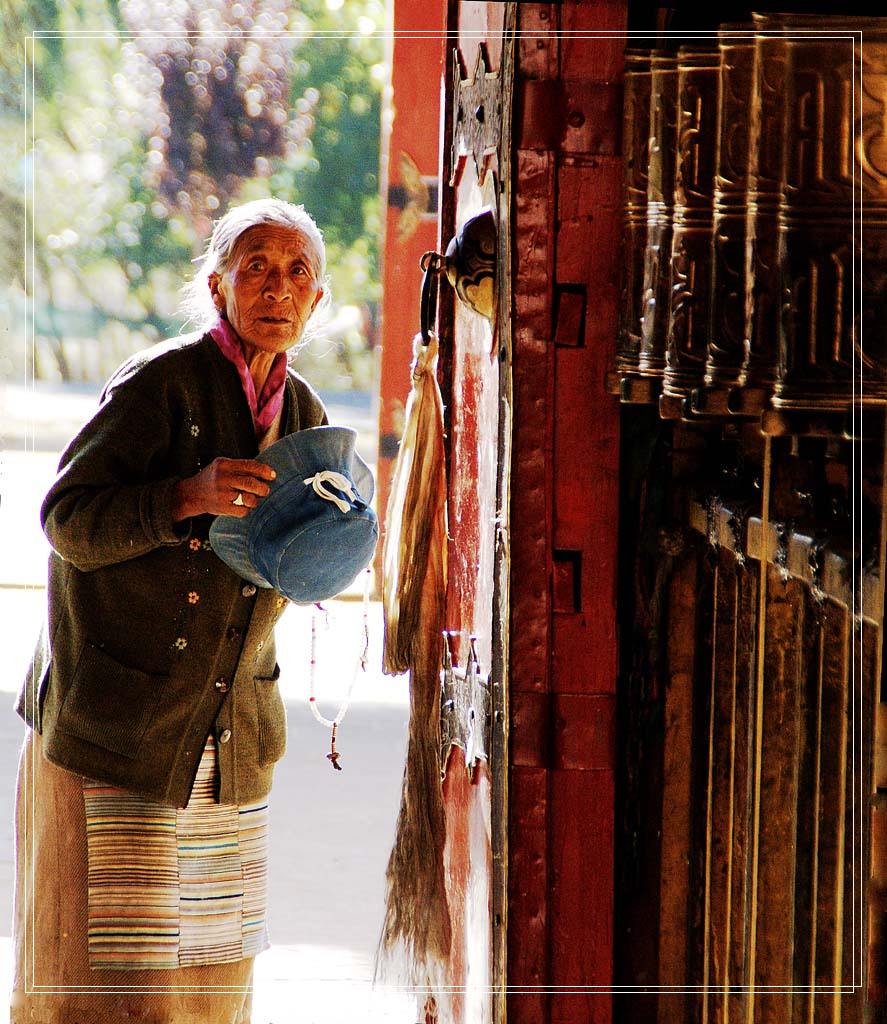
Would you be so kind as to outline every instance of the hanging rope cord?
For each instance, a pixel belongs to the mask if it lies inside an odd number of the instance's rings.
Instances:
[[[413,387],[407,400],[405,428],[391,482],[382,553],[383,568],[382,579],[385,638],[383,654],[383,672],[396,675],[412,668],[412,651],[422,631],[419,607],[429,565],[430,526],[441,503],[445,501],[445,490],[436,495],[435,477],[438,454],[436,444],[427,442],[428,431],[433,421],[442,436],[443,412],[435,377],[438,352],[438,339],[432,333],[426,345],[418,334],[414,340],[414,357],[411,373]],[[420,515],[407,511],[416,508],[430,510]]]
[[[448,964],[452,941],[444,864],[446,824],[440,780],[440,622],[444,622],[446,605],[447,503],[442,400],[436,378],[438,340],[430,329],[426,340],[421,333],[413,341],[412,387],[407,401],[403,435],[392,478],[383,548],[383,606],[385,626],[383,670],[387,675],[410,671],[410,714],[406,764],[395,836],[386,872],[386,907],[377,959],[377,974],[409,963],[409,980],[418,987]]]

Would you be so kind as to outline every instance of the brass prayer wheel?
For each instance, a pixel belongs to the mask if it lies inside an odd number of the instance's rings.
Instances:
[[[672,54],[654,53],[651,60],[650,130],[647,205],[647,234],[644,264],[639,372],[644,375],[660,377],[664,370],[670,299],[670,265],[676,141],[677,57]]]
[[[761,414],[769,404],[779,416],[797,410],[843,413],[853,405],[887,403],[887,130],[887,19],[768,14],[753,16],[753,31],[746,25],[722,25],[716,51],[709,45],[683,46],[677,55],[659,51],[626,51],[623,153],[623,277],[616,369],[624,401],[648,401],[662,390],[662,415]]]
[[[671,296],[667,342],[667,358],[662,394],[675,398],[684,398],[703,383],[710,326],[711,272],[714,166],[717,111],[719,52],[712,48],[681,47],[678,58],[678,98],[677,151],[671,255]]]
[[[616,367],[618,375],[636,373],[639,366],[644,293],[644,264],[647,236],[648,178],[650,140],[650,112],[652,77],[651,65],[652,51],[626,50],[623,86],[623,254],[620,311],[618,328]]]
[[[745,332],[747,347],[744,380],[746,390],[757,391],[762,404],[771,397],[776,378],[777,343],[781,298],[778,271],[777,233],[779,208],[782,189],[784,95],[786,75],[785,54],[786,41],[782,36],[765,34],[779,29],[776,17],[753,15],[757,32],[754,42],[753,77],[749,118],[750,125],[746,223],[748,245],[746,273]]]
[[[853,315],[854,117],[853,101],[854,37],[841,38],[839,31],[823,33],[823,28],[850,30],[847,19],[786,15],[777,20],[789,32],[785,41],[785,147],[783,155],[783,184],[778,223],[778,238],[782,309],[778,339],[778,377],[773,405],[779,409],[845,410],[852,404],[856,361]]]
[[[719,32],[719,52],[717,138],[713,201],[713,231],[709,342],[705,370],[705,386],[728,389],[743,382],[748,350],[746,304],[750,263],[747,209],[750,133],[749,115],[753,86],[754,43],[749,24],[722,26]]]
[[[859,375],[856,397],[863,404],[887,402],[887,345],[884,340],[887,321],[887,135],[884,128],[885,111],[887,107],[887,27],[882,19],[877,26],[867,22],[862,29],[861,66],[862,73],[861,116],[855,147],[861,185],[862,205],[856,239],[862,248],[861,271],[861,301],[855,325],[856,363]]]

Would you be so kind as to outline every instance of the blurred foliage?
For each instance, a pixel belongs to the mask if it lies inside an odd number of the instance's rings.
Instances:
[[[23,111],[25,82],[24,65],[26,38],[37,32],[50,32],[57,26],[59,18],[59,5],[53,0],[0,0],[0,23],[4,30],[4,44],[0,49],[0,116]],[[61,64],[62,40],[55,37],[31,38],[29,45],[34,47],[33,84],[37,95],[43,98],[52,97],[58,85],[58,74]]]
[[[296,155],[309,123],[300,110],[290,114],[290,63],[295,39],[287,33],[288,19],[284,0],[243,0],[233,5],[220,0],[181,3],[176,0],[123,0],[120,10],[127,27],[135,34],[135,44],[125,46],[125,64],[140,93],[149,98],[154,120],[150,142],[151,166],[157,171],[157,187],[171,206],[187,212],[207,207],[213,211],[237,193],[241,179],[266,171],[270,158]]]
[[[213,222],[231,204],[271,193],[307,206],[325,234],[335,304],[328,338],[299,356],[320,387],[366,386],[371,380],[373,304],[377,301],[380,210],[378,183],[381,97],[386,77],[382,39],[386,11],[381,0],[308,0],[296,10],[285,0],[70,0],[0,0],[0,140],[4,149],[0,173],[0,231],[6,299],[0,294],[0,309],[23,309],[25,292],[36,299],[38,332],[55,367],[42,363],[42,372],[55,376],[83,376],[95,362],[82,356],[83,346],[108,344],[114,358],[179,330],[178,289],[193,274],[192,260],[201,252]],[[26,275],[22,255],[31,217],[35,257]],[[88,323],[97,337],[76,337]],[[30,176],[35,209],[26,206]]]

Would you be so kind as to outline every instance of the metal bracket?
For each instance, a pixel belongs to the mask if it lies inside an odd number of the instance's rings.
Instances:
[[[490,737],[490,675],[481,673],[476,650],[476,638],[471,636],[469,662],[465,668],[457,668],[452,662],[447,633],[444,633],[444,649],[442,670],[440,674],[441,692],[441,769],[445,771],[450,748],[457,745],[464,751],[467,771],[472,774],[477,761],[489,761]]]
[[[740,571],[744,571],[746,567],[745,545],[749,512],[748,507],[740,506],[728,517],[727,524],[732,543],[731,547],[735,555],[737,568]]]
[[[789,580],[791,575],[788,569],[788,542],[791,531],[789,524],[782,522],[776,522],[774,526],[777,544],[774,562],[778,570],[781,579],[785,582]]]
[[[827,539],[814,537],[811,542],[808,554],[808,563],[811,581],[811,596],[817,605],[822,605],[827,595],[822,586],[823,580],[824,556],[827,544]]]
[[[479,184],[483,184],[491,157],[498,152],[501,130],[501,85],[499,73],[490,71],[488,57],[485,45],[481,43],[478,48],[477,60],[471,77],[463,79],[461,59],[457,50],[454,61],[454,116],[449,185],[455,185],[459,173],[460,157],[469,153],[473,155]]]
[[[720,504],[720,498],[716,493],[712,492],[707,497],[705,502],[706,520],[706,537],[710,550],[716,554],[720,546],[718,511]]]

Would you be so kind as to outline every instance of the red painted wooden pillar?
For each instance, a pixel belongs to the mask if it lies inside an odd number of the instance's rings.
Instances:
[[[619,94],[624,36],[591,38],[593,31],[625,28],[625,2],[520,6],[514,154],[514,428],[512,494],[511,734],[508,983],[513,986],[542,985],[553,992],[509,995],[508,1024],[602,1024],[611,1020],[613,874],[616,644],[615,614],[618,511],[619,404],[605,392],[605,374],[615,348],[620,220]],[[599,986],[602,991],[570,994],[556,992],[561,987]]]
[[[497,502],[497,456],[499,425],[499,355],[490,323],[462,303],[450,300],[442,324],[450,387],[445,389],[449,427],[449,521],[447,622],[454,662],[463,667],[469,658],[470,638],[474,635],[481,672],[490,673],[493,656],[495,557]],[[463,990],[452,993],[439,1024],[470,1024],[491,1019],[491,971],[491,772],[504,771],[504,765],[478,764],[469,779],[462,749],[452,747],[443,784],[448,832],[445,853],[448,898],[453,928],[450,982]],[[480,41],[485,42],[489,73],[501,70],[504,6],[496,3],[465,3],[451,9],[451,46],[457,50],[460,78],[471,78],[475,73]],[[446,248],[450,235],[485,205],[496,206],[498,167],[494,158],[479,171],[472,153],[466,155],[444,210],[442,248]],[[452,122],[455,96],[447,95],[448,114]],[[452,168],[446,153],[443,170],[448,179]]]
[[[382,520],[387,506],[391,471],[403,428],[405,403],[409,393],[413,338],[418,329],[422,277],[418,262],[425,251],[436,249],[438,236],[440,99],[445,50],[446,0],[418,4],[403,0],[395,0],[393,9],[392,88],[390,133],[383,143],[383,164],[387,170],[382,179],[385,233],[382,261],[383,295],[382,306],[377,506]],[[377,548],[377,567],[381,558],[382,543]]]

